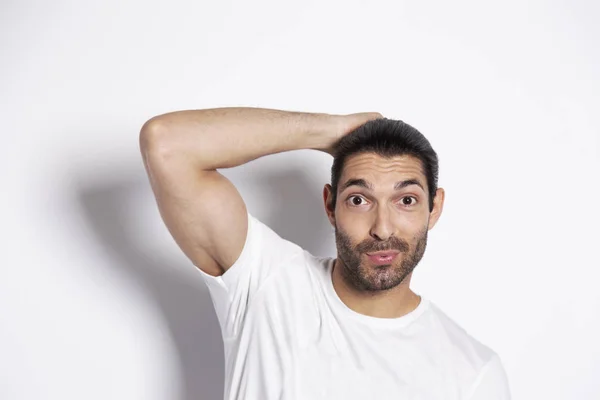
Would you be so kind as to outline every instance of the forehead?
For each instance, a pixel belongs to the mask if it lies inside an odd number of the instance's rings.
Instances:
[[[418,158],[409,155],[395,156],[391,158],[384,158],[373,153],[362,153],[353,155],[346,160],[340,179],[340,184],[343,184],[347,179],[361,178],[373,183],[375,187],[383,187],[392,186],[396,181],[413,178],[416,179],[426,188],[426,177],[423,170],[422,162]]]

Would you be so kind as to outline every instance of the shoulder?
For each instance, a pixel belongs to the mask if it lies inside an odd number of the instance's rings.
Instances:
[[[456,355],[461,357],[475,368],[480,369],[491,360],[495,353],[491,348],[476,338],[469,332],[443,311],[434,303],[430,301],[430,308],[440,331],[441,331],[447,340],[451,343],[457,354]]]
[[[466,394],[472,393],[473,390],[487,373],[498,376],[499,357],[493,349],[479,340],[440,309],[437,305],[430,302],[431,317],[435,327],[435,331],[441,347],[441,351],[444,355],[445,361],[450,367],[455,378],[460,382],[462,387]]]

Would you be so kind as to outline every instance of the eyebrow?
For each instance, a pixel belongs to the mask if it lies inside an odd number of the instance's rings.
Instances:
[[[346,189],[351,186],[357,186],[362,187],[371,191],[375,190],[374,189],[373,184],[361,178],[351,178],[342,185],[340,189],[340,194]],[[408,186],[412,185],[416,185],[420,187],[424,192],[425,190],[421,184],[417,179],[406,179],[408,180],[400,181],[396,182],[394,186],[394,190],[400,190]]]

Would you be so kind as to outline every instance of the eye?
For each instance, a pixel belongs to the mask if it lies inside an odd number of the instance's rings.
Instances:
[[[400,203],[404,206],[414,206],[417,202],[417,198],[413,196],[404,196],[400,201]],[[407,204],[406,199],[414,199],[414,201],[409,201]]]
[[[352,195],[348,197],[347,201],[351,200],[353,198],[359,199],[363,200],[364,198],[360,196],[356,195]],[[352,206],[358,206],[362,204],[355,204],[352,200],[351,203],[350,201],[351,205]]]

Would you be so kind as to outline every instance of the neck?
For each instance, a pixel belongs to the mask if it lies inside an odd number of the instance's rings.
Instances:
[[[345,277],[343,272],[343,263],[337,258],[334,262],[332,276],[333,285],[338,296],[345,305],[354,311],[361,314],[373,317],[384,318],[398,318],[411,312],[420,304],[421,296],[419,296],[410,289],[411,272],[401,283],[392,289],[373,292],[361,290],[352,285],[350,280]]]

